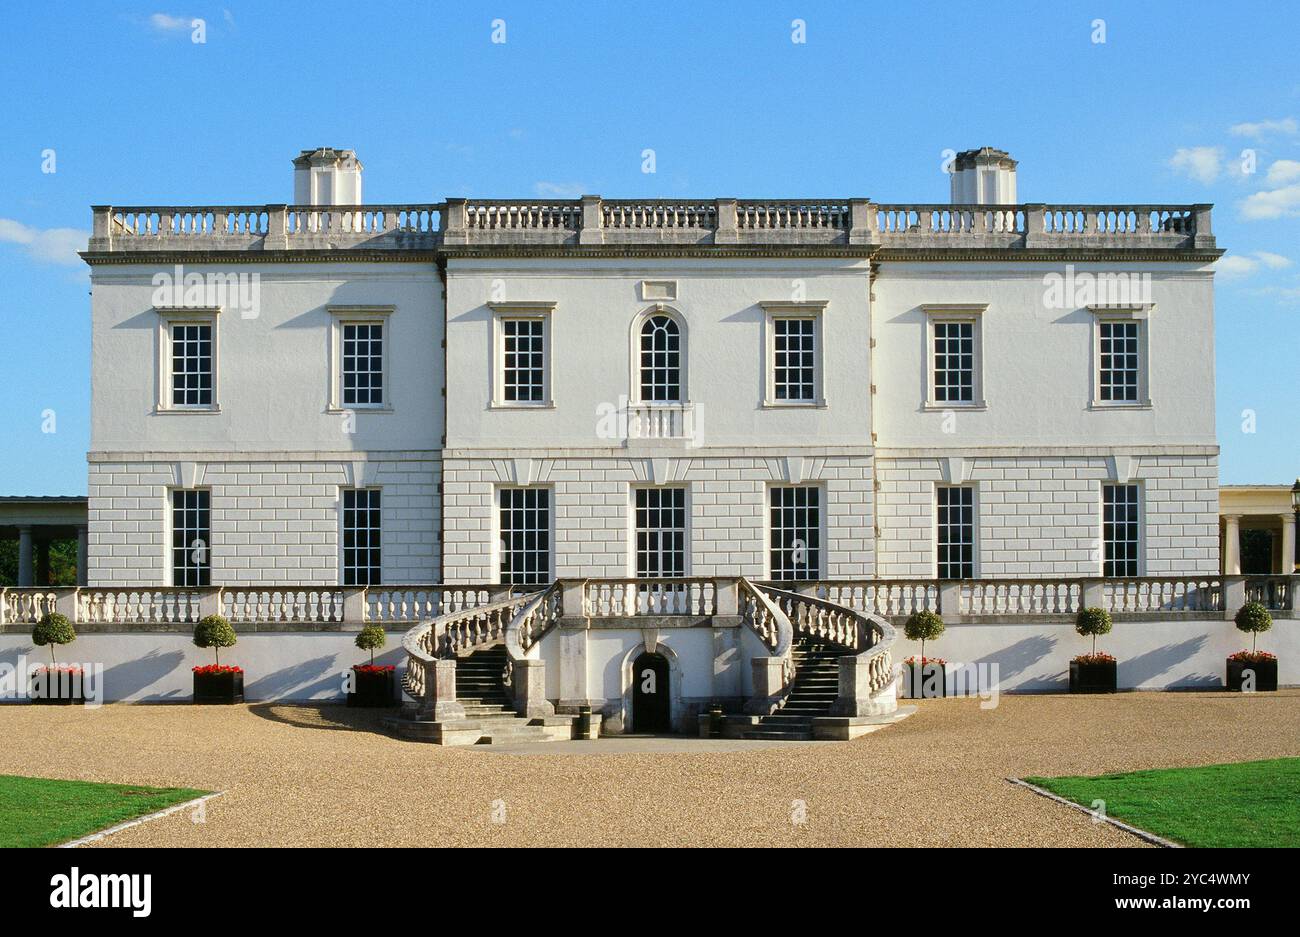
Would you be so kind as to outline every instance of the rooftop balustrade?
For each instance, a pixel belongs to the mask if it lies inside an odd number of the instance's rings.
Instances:
[[[883,204],[864,199],[700,200],[628,200],[588,196],[575,200],[448,200],[442,203],[356,206],[259,205],[255,206],[94,206],[91,254],[145,251],[269,251],[514,249],[532,247],[662,246],[671,247],[899,249],[971,248],[1018,250],[1084,249],[1215,250],[1210,205],[1046,205]]]

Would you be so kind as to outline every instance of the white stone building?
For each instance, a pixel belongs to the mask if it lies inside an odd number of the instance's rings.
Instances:
[[[307,150],[294,162],[296,206],[95,208],[91,245],[93,345],[88,555],[91,588],[224,589],[232,597],[297,586],[341,604],[347,587],[392,595],[433,585],[481,587],[483,600],[596,578],[553,617],[590,619],[592,608],[659,616],[650,635],[642,622],[552,634],[510,660],[541,659],[546,708],[600,707],[617,728],[633,652],[673,651],[673,725],[681,728],[710,701],[762,697],[753,582],[877,583],[881,595],[937,596],[948,581],[1052,583],[1077,606],[1086,580],[1216,576],[1220,571],[1214,399],[1211,206],[1016,204],[1015,160],[988,147],[957,157],[950,204],[883,204],[864,199],[477,201],[361,206],[361,164],[351,151]],[[708,627],[663,619],[710,606]],[[743,638],[717,621],[750,615]]]

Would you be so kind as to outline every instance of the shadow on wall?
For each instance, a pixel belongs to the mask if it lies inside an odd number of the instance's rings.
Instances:
[[[327,655],[304,661],[263,676],[246,673],[246,679],[254,678],[245,685],[245,697],[250,700],[267,699],[309,699],[319,695],[342,696],[342,668],[337,662],[338,655]]]
[[[1127,660],[1119,660],[1117,678],[1120,686],[1131,687],[1140,687],[1180,665],[1184,665],[1206,645],[1209,638],[1205,635],[1199,635],[1176,644],[1162,646]],[[1170,681],[1160,684],[1164,686],[1184,686],[1190,678],[1193,685],[1220,684],[1219,676],[1197,675],[1189,678],[1185,677],[1175,682]]]
[[[162,652],[154,649],[143,657],[109,667],[104,672],[104,692],[106,700],[119,700],[128,699],[165,679],[185,662],[186,655],[183,651]],[[149,693],[150,700],[179,700],[188,701],[192,695],[191,687],[187,684],[183,689],[154,690]]]
[[[1039,635],[1025,638],[1010,645],[1006,648],[984,656],[973,662],[979,665],[991,665],[995,663],[999,666],[999,683],[1005,683],[1012,678],[1022,674],[1046,658],[1054,649],[1057,643],[1055,638]],[[1036,685],[1040,681],[1046,680],[1049,686],[1061,682],[1050,677],[1029,678],[1028,682]]]

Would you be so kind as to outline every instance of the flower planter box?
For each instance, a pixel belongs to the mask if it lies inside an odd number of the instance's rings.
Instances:
[[[1276,691],[1278,687],[1278,663],[1276,659],[1265,659],[1253,661],[1237,660],[1230,658],[1226,660],[1227,672],[1227,689],[1241,693],[1247,672],[1253,671],[1254,679],[1253,691]]]
[[[45,668],[32,673],[28,697],[33,704],[57,705],[84,705],[87,701],[85,696],[82,671],[78,670],[51,670]]]
[[[397,706],[395,672],[392,667],[381,670],[364,670],[353,667],[353,690],[346,694],[346,704],[350,707],[376,708]]]
[[[194,704],[225,704],[242,703],[244,699],[244,675],[242,671],[230,670],[207,672],[194,671],[193,676],[193,686]]]
[[[1070,662],[1069,673],[1069,692],[1074,693],[1114,693],[1117,689],[1117,661],[1082,662],[1077,660]]]
[[[946,696],[946,663],[930,661],[923,665],[918,663],[903,663],[904,697],[911,699],[921,699],[942,698]]]

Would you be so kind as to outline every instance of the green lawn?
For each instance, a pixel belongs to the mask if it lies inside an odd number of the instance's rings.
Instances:
[[[1105,802],[1105,815],[1184,845],[1199,847],[1300,847],[1300,758],[1281,759],[1178,769],[1150,770],[1094,777],[1024,778],[1028,782],[1089,808],[1097,799]]]
[[[53,845],[82,837],[125,821],[204,795],[205,791],[175,788],[158,788],[0,775],[0,847],[39,847]]]

